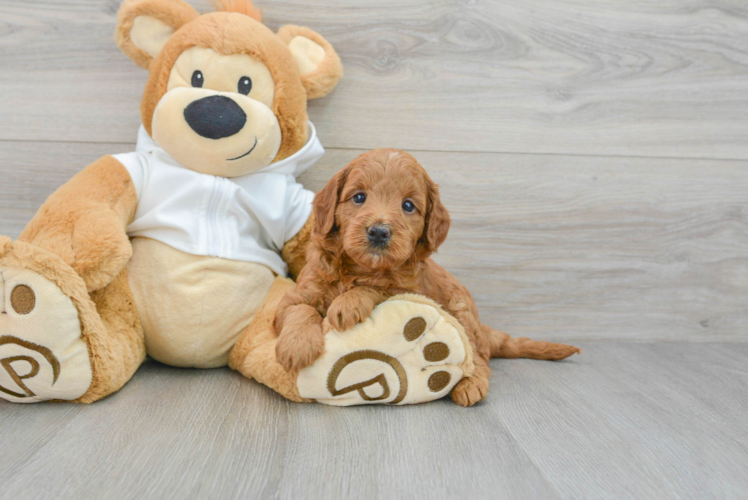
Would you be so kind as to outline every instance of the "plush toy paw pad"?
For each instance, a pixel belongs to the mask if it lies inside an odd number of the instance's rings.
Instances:
[[[448,357],[450,353],[449,348],[446,343],[440,342],[432,342],[424,347],[423,352],[424,357],[427,361],[434,362],[442,361]]]
[[[314,364],[300,372],[297,383],[301,396],[334,405],[348,405],[382,403],[393,404],[410,404],[430,401],[445,396],[472,367],[472,353],[462,327],[429,299],[406,296],[402,298],[395,297],[379,305],[365,321],[344,332],[330,331],[325,337],[325,353]]]
[[[407,341],[411,341],[415,340],[423,334],[427,327],[427,324],[425,319],[419,316],[413,318],[408,321],[403,329],[403,335]]]
[[[55,284],[30,270],[0,267],[0,398],[15,402],[35,402],[52,399],[73,400],[83,395],[91,384],[92,375],[87,346],[80,337],[81,329],[77,310],[70,299]]]
[[[434,373],[429,377],[428,381],[428,385],[429,389],[433,392],[438,392],[445,388],[449,384],[451,380],[451,376],[449,372],[443,371],[439,371]]]

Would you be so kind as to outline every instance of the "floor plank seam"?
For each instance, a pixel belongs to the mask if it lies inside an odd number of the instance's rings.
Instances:
[[[407,152],[416,153],[472,154],[499,155],[512,155],[574,157],[632,159],[675,160],[698,161],[739,162],[748,162],[748,157],[744,158],[712,157],[682,156],[634,155],[579,153],[553,152],[513,151],[489,150],[464,150],[430,149],[407,148]],[[10,139],[0,138],[0,143],[34,143],[98,145],[102,144],[123,145],[135,145],[135,141],[90,141],[68,140],[43,140],[21,139]],[[322,144],[326,150],[355,151],[366,151],[370,149],[366,147],[346,147]]]

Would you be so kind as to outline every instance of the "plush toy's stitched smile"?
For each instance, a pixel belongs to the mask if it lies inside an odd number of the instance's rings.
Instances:
[[[237,157],[229,159],[226,160],[228,161],[232,161],[237,160],[244,157],[248,155],[254,150],[257,145],[258,141],[257,137],[255,137],[255,140],[253,145],[251,149],[247,152]]]

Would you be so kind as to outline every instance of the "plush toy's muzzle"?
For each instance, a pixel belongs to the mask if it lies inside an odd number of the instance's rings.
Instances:
[[[213,89],[178,86],[168,91],[161,99],[153,115],[152,137],[166,152],[183,165],[198,172],[225,177],[235,177],[252,173],[270,164],[277,155],[282,142],[282,135],[279,122],[270,107],[255,99],[233,92],[218,92]]]

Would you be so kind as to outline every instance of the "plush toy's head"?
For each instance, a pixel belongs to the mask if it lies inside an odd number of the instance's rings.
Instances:
[[[141,105],[142,124],[157,144],[184,166],[203,173],[227,177],[246,175],[293,154],[303,146],[307,138],[306,100],[324,96],[333,89],[343,74],[340,60],[332,46],[320,35],[306,28],[288,25],[281,27],[276,34],[260,22],[260,15],[248,0],[225,0],[216,12],[201,15],[182,0],[125,0],[119,11],[115,40],[124,53],[150,73]]]

